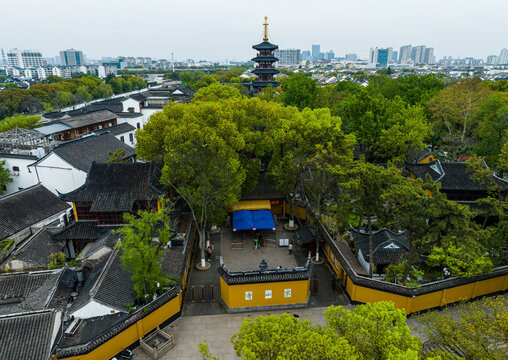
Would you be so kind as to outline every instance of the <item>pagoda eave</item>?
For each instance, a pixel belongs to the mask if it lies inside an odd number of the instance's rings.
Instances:
[[[252,58],[251,61],[256,62],[275,62],[279,60],[278,58],[271,56],[272,57],[265,56],[267,57],[261,57],[257,56],[259,57]]]
[[[257,68],[251,71],[253,72],[251,73],[256,74],[270,74],[274,75],[279,73],[279,71],[275,69],[271,68]]]

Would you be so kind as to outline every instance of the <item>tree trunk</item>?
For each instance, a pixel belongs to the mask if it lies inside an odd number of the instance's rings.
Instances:
[[[358,237],[360,236],[360,232],[362,220],[363,215],[361,214],[359,218],[358,226],[357,229],[357,233],[355,237],[355,254],[357,258],[358,256],[358,251],[359,253],[358,244]]]
[[[372,229],[371,216],[369,216],[368,219],[369,239],[369,251],[370,255],[369,258],[370,262],[369,267],[369,277],[372,278],[373,276],[373,265],[374,267],[373,258],[373,244]]]
[[[412,265],[413,254],[414,252],[414,248],[411,243],[410,248],[409,255],[407,261],[402,279],[401,280],[402,285],[405,285],[406,283],[407,277],[408,279],[410,269]]]
[[[199,237],[200,257],[200,263],[203,268],[206,266],[205,254],[206,236],[206,231],[204,228],[199,230]]]

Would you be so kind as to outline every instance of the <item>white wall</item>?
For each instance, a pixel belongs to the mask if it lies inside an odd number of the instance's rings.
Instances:
[[[10,171],[11,175],[12,182],[6,185],[7,190],[2,195],[6,195],[37,184],[38,182],[36,174],[34,168],[28,168],[28,166],[37,160],[31,159],[27,159],[7,157],[2,157],[0,154],[0,161],[5,160],[5,167]],[[12,168],[15,166],[19,167],[19,172],[14,172]]]
[[[82,307],[71,314],[71,316],[78,318],[85,319],[99,316],[110,315],[119,311],[112,308],[104,305],[93,300],[90,300],[87,304]]]
[[[140,105],[139,101],[136,100],[131,98],[127,98],[126,100],[122,101],[123,107],[123,112],[128,112],[128,108],[131,107],[133,107],[135,112],[140,112]]]
[[[67,193],[74,190],[84,184],[88,173],[75,168],[54,153],[50,153],[47,157],[34,166],[40,182],[49,190],[57,195],[57,191],[61,193]]]

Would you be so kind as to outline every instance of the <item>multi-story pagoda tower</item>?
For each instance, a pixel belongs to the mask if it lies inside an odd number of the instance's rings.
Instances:
[[[273,79],[274,75],[280,72],[274,68],[274,63],[279,60],[274,56],[273,51],[279,48],[277,45],[271,44],[268,40],[268,27],[267,18],[265,15],[263,43],[252,46],[252,48],[258,51],[258,55],[251,60],[257,63],[254,70],[251,72],[257,75],[257,79],[251,83],[254,92],[260,92],[265,86],[271,85],[276,87],[280,84]]]

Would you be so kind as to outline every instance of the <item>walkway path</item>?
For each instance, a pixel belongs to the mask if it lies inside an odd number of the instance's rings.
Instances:
[[[238,331],[243,320],[248,317],[253,318],[257,317],[261,315],[274,314],[279,315],[288,311],[274,311],[270,312],[260,312],[222,315],[196,316],[183,316],[164,329],[166,331],[175,335],[176,346],[159,359],[170,360],[200,360],[198,343],[202,342],[207,342],[211,353],[223,360],[235,360],[240,358],[235,355],[230,339],[233,334]],[[291,314],[298,314],[299,318],[311,321],[314,325],[319,324],[324,324],[324,318],[323,313],[326,307],[318,307],[293,310]],[[134,359],[139,360],[148,360],[151,358],[139,348],[134,349],[136,355]],[[349,310],[353,309],[353,305],[345,305],[344,307]]]

